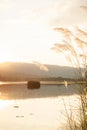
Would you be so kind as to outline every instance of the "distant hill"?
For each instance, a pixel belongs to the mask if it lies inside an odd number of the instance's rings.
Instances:
[[[34,64],[28,63],[21,63],[11,62],[8,62],[4,63],[0,63],[0,80],[15,80],[13,81],[20,80],[27,80],[31,78],[56,78],[60,77],[67,78],[78,78],[78,73],[76,72],[78,72],[76,68],[70,67],[61,66],[55,65],[45,65],[48,69],[48,71],[41,70],[39,67]]]

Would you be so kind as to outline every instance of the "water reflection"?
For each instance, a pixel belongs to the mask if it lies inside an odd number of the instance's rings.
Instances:
[[[67,126],[66,127],[67,119],[67,118],[63,102],[62,97],[58,96],[60,97],[50,98],[37,98],[21,100],[9,100],[9,106],[5,106],[5,108],[1,110],[0,111],[0,130],[25,130],[23,129],[30,130],[63,130],[69,130]],[[69,96],[71,97],[65,96],[64,98],[67,108],[69,114],[71,109],[71,108],[69,104],[69,98],[71,98],[71,107],[72,105],[75,109],[76,108],[78,101],[78,100],[75,94],[74,96]],[[78,117],[78,110],[74,110],[72,114],[77,117]],[[4,104],[6,100],[3,100]],[[14,106],[20,106],[15,108]]]
[[[6,107],[7,107],[13,104],[13,101],[5,100],[0,100],[0,110],[5,108]]]
[[[21,99],[36,98],[50,97],[65,96],[70,95],[79,94],[80,91],[78,90],[80,90],[78,85],[73,85],[75,86],[70,85],[66,88],[65,86],[61,85],[41,85],[41,87],[42,88],[33,90],[27,89],[27,85],[25,84],[2,84],[4,85],[0,85],[0,99]]]
[[[50,85],[41,85],[41,88],[37,90],[28,90],[26,84],[21,85],[21,84],[16,85],[12,84],[13,85],[0,85],[0,96],[1,102],[0,102],[3,109],[0,109],[0,130],[69,130],[67,126],[66,125],[67,121],[66,110],[65,112],[64,102],[66,105],[66,107],[69,114],[72,108],[73,113],[71,114],[73,114],[75,118],[79,117],[78,113],[78,109],[76,109],[79,103],[79,99],[77,94],[79,94],[78,89],[80,88],[76,85],[77,86],[68,86],[67,90],[64,86]]]

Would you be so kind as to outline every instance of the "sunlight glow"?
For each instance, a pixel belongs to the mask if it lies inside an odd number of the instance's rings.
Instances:
[[[0,100],[0,109],[2,109],[9,106],[13,104],[14,103],[8,100]],[[1,96],[1,92],[0,94]]]
[[[0,48],[0,62],[6,62],[11,60],[12,54],[12,50],[11,52],[9,45],[8,47],[4,45],[1,45]]]
[[[68,1],[60,0],[61,1],[55,0],[43,0],[45,1],[37,0],[24,0],[1,0],[0,3],[0,45],[0,62],[29,62],[36,61],[40,62],[44,64],[69,65],[60,54],[57,55],[53,53],[51,49],[52,45],[59,42],[61,38],[61,37],[58,33],[54,32],[53,33],[53,28],[58,27],[65,27],[74,26],[78,24],[82,25],[86,25],[86,12],[87,11],[80,7],[82,7],[86,6],[87,2],[82,2],[82,4],[80,0],[74,0],[73,4],[67,0]],[[59,60],[62,59],[61,61]]]
[[[19,37],[17,37],[16,42],[13,36],[11,37],[8,36],[9,41],[9,43],[5,44],[7,43],[2,44],[2,46],[0,48],[0,62],[28,62],[37,61],[45,64],[49,64],[53,62],[54,63],[59,61],[55,60],[57,61],[53,60],[55,59],[55,53],[52,52],[51,48],[53,44],[59,42],[61,40],[61,36],[57,31],[56,33],[53,29],[46,26],[46,27],[41,25],[40,26],[38,22],[36,24],[32,24],[30,28],[30,26],[28,26],[27,34],[24,34],[24,32],[19,33],[21,34],[16,34],[14,32],[15,37],[17,36],[15,35],[19,35]],[[52,56],[52,57],[49,56],[53,55]],[[8,42],[8,41],[4,41],[7,42]],[[29,39],[26,39],[27,38]]]
[[[1,81],[0,80],[0,85],[5,84],[5,82]],[[1,94],[0,93],[0,95],[1,95]]]

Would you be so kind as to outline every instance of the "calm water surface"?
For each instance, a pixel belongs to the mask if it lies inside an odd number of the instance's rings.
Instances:
[[[5,85],[0,85],[0,130],[66,130],[68,129],[67,122],[67,117],[66,108],[69,115],[71,112],[71,110],[73,110],[73,114],[76,121],[79,115],[78,111],[79,97],[79,87],[76,85],[73,86],[71,85],[66,88],[65,86],[53,85],[41,85],[41,88],[36,90],[31,90],[27,89],[27,85],[25,84],[3,84]]]

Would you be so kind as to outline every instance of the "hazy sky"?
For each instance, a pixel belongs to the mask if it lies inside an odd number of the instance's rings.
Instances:
[[[81,6],[86,6],[87,4],[87,0],[0,0],[0,62],[8,61],[27,62],[38,61],[42,63],[51,64],[68,65],[66,61],[66,60],[63,59],[63,56],[61,56],[50,49],[53,45],[53,44],[58,42],[61,38],[59,34],[53,30],[54,27],[67,26],[73,26],[78,24],[79,25],[86,26],[87,14],[87,10],[80,7]]]

